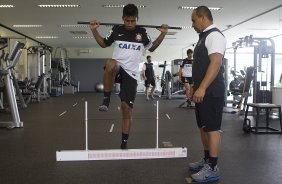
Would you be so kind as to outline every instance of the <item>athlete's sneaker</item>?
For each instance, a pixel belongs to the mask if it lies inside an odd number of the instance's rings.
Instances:
[[[108,106],[104,105],[100,105],[102,106],[99,106],[98,110],[101,112],[107,112],[108,110]]]
[[[155,98],[154,99],[153,95],[150,95],[150,99],[154,100]]]
[[[149,96],[146,96],[146,100],[149,101],[150,100]]]
[[[206,163],[207,165],[207,163],[203,157],[202,159],[198,161],[193,163],[189,163],[189,169],[192,171],[198,172],[199,171],[203,168]]]
[[[216,165],[213,170],[209,164],[205,164],[203,168],[198,172],[194,174],[191,175],[191,179],[192,178],[194,182],[206,182],[215,181],[219,180],[219,169]]]
[[[123,149],[127,149],[127,141],[122,141],[120,148]]]
[[[108,110],[108,109],[110,102],[110,97],[106,97],[104,96],[103,100],[102,105],[99,106],[98,110],[101,112],[107,112]]]

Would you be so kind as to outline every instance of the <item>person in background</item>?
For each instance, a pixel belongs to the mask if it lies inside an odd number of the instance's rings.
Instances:
[[[193,54],[193,50],[189,49],[187,51],[187,58],[186,58],[181,62],[179,71],[178,73],[181,80],[184,85],[186,97],[187,99],[187,104],[191,106],[190,93],[192,90],[192,83],[193,85],[192,76],[192,72]]]
[[[146,58],[147,60],[147,62],[145,62],[142,69],[143,73],[143,77],[145,82],[145,91],[146,99],[148,100],[152,99],[153,101],[154,97],[153,96],[156,85],[155,79],[155,75],[153,67],[153,62],[152,64],[151,56],[148,55]],[[151,84],[151,89],[149,93],[149,90]]]

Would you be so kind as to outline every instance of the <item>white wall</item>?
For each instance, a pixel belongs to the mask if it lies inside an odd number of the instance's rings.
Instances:
[[[108,47],[110,48],[67,48],[69,58],[111,58],[112,56],[113,51],[113,47]],[[151,55],[154,60],[164,61],[165,60],[170,61],[176,59],[182,58],[182,48],[178,46],[164,46],[162,45],[153,52],[152,53],[148,51],[144,52],[143,55],[142,61],[146,60],[146,55]]]

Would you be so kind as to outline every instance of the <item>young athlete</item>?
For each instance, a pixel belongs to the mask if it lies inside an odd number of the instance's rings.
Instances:
[[[138,16],[138,9],[136,5],[132,4],[127,4],[123,9],[122,19],[124,23],[123,25],[114,26],[107,36],[103,38],[98,31],[99,23],[96,19],[90,22],[90,27],[94,37],[98,44],[103,48],[110,46],[114,43],[114,50],[112,58],[107,61],[103,76],[104,92],[104,96],[102,104],[99,108],[99,111],[106,112],[109,108],[111,92],[112,87],[117,77],[120,83],[120,93],[122,116],[122,136],[121,149],[127,149],[127,142],[130,130],[132,119],[132,111],[137,89],[137,77],[139,74],[139,64],[141,60],[142,52],[144,48],[152,52],[160,45],[168,31],[168,25],[164,24],[158,30],[162,33],[152,42],[145,29],[137,26]]]
[[[184,84],[185,90],[187,101],[188,104],[191,105],[190,96],[191,95],[189,95],[192,90],[192,85],[193,83],[192,78],[192,74],[193,52],[191,49],[188,49],[187,52],[187,58],[183,59],[183,61],[181,63],[180,68],[178,73],[179,73],[182,83]]]

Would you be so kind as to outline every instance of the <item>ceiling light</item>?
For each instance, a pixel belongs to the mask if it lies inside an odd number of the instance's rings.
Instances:
[[[59,37],[56,36],[36,36],[37,39],[55,39]]]
[[[12,5],[0,5],[0,8],[14,8],[16,6]]]
[[[198,7],[192,6],[179,6],[179,9],[186,9],[193,10],[197,8]]]
[[[89,36],[77,36],[72,38],[76,39],[93,39],[93,37]]]
[[[59,4],[55,5],[51,5],[47,4],[48,5],[37,5],[38,7],[43,8],[79,8],[82,6],[78,5],[57,5]]]
[[[186,10],[184,9],[189,10],[193,10],[197,8],[197,6],[179,6],[179,9],[183,9]],[[224,8],[220,7],[207,7],[211,10],[218,11]]]
[[[76,27],[89,27],[89,25],[85,25],[79,24],[81,25],[60,25],[61,28]]]
[[[207,7],[211,10],[218,11],[224,9],[221,7]]]
[[[189,29],[193,27],[191,26],[178,26],[181,27],[183,29]]]
[[[75,35],[82,34],[89,34],[85,31],[69,31],[70,33]]]
[[[102,5],[102,7],[107,8],[122,8],[126,5]],[[135,5],[139,8],[144,8],[147,6],[143,5]]]
[[[107,8],[122,8],[126,5],[102,5],[102,7]]]
[[[21,27],[25,28],[38,27],[42,27],[42,25],[13,25],[13,27]]]

